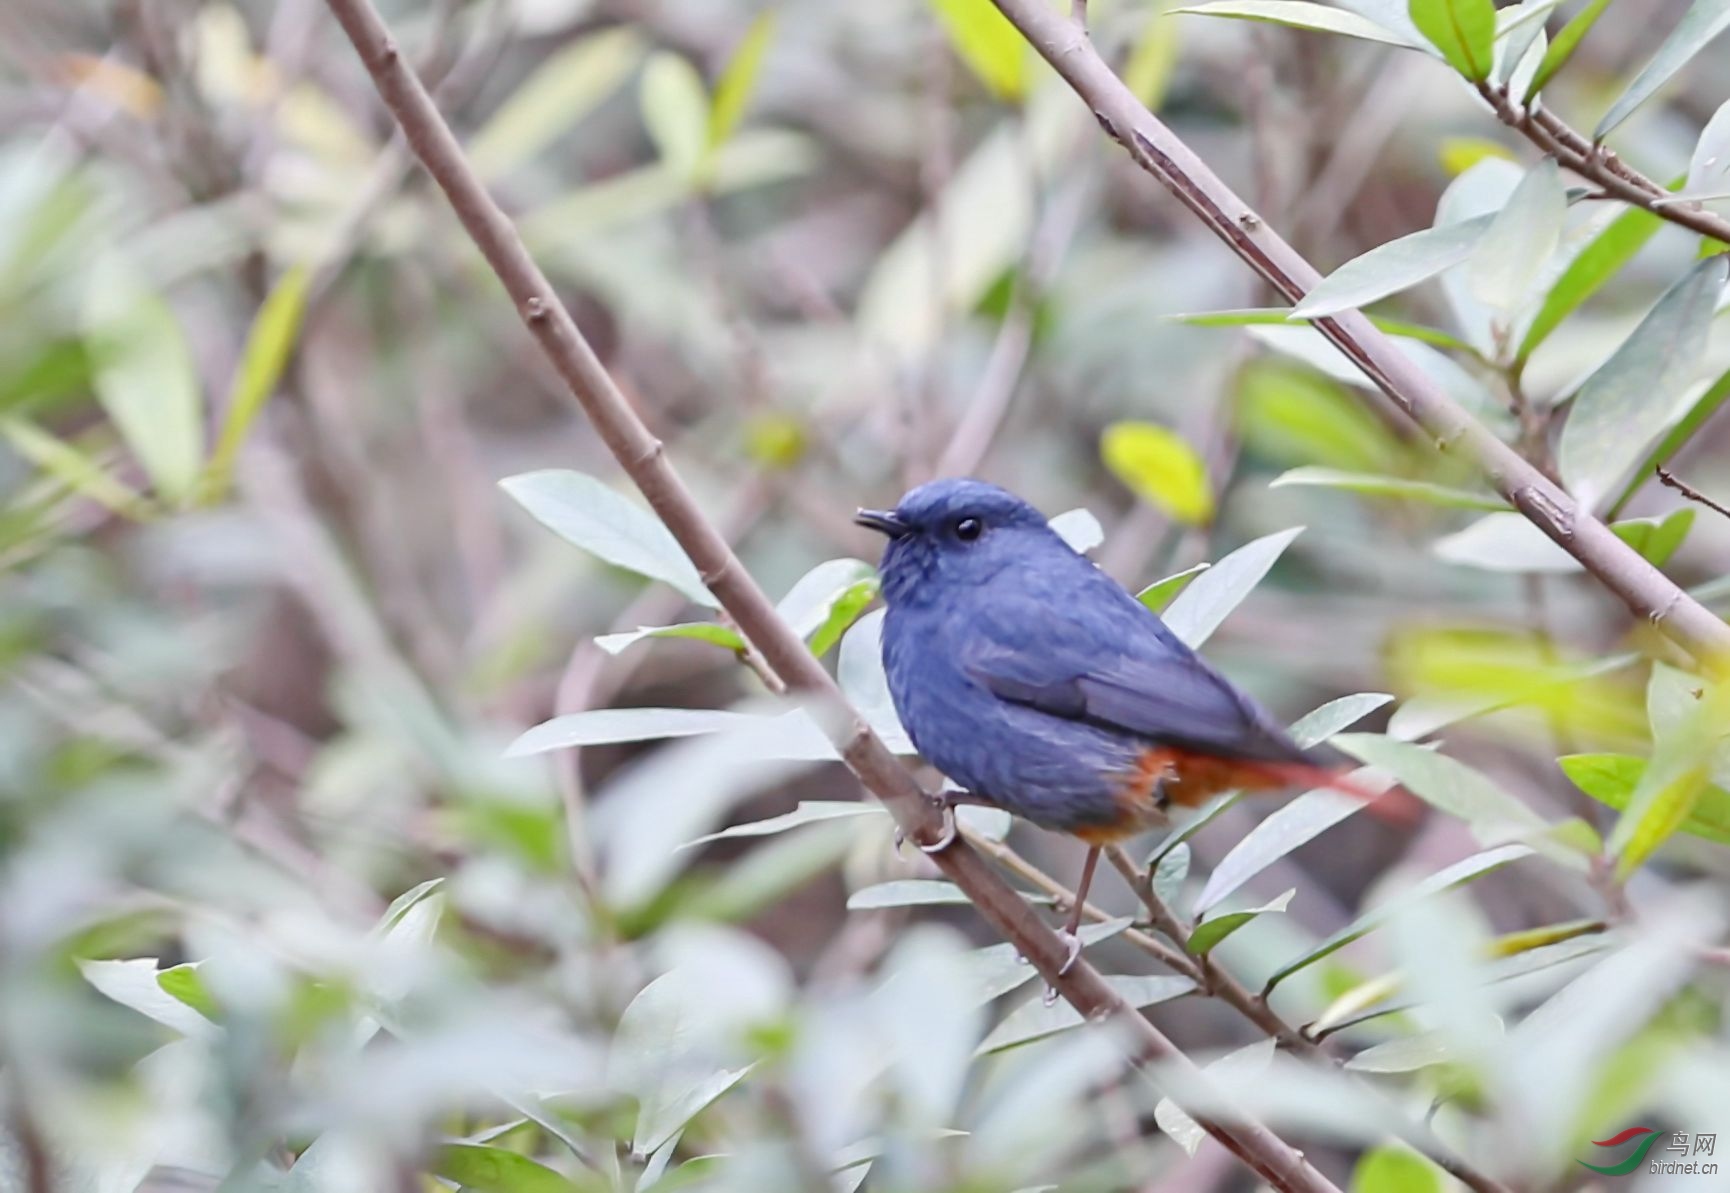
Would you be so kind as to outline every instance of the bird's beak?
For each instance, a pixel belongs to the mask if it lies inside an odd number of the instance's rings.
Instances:
[[[910,527],[890,511],[863,509],[856,510],[853,521],[857,524],[877,531],[893,539],[899,538],[909,533]]]

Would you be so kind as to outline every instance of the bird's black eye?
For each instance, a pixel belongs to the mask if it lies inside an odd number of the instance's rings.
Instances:
[[[983,524],[978,518],[968,517],[955,522],[954,531],[957,537],[963,541],[973,541],[979,537],[983,529]]]

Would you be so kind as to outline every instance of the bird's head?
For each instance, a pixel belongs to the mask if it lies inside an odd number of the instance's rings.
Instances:
[[[978,480],[953,478],[933,481],[909,491],[892,511],[860,509],[854,521],[885,534],[889,540],[880,565],[885,599],[891,606],[933,599],[944,588],[984,584],[1006,567],[1053,547],[1069,552],[1038,510],[1005,490]]]

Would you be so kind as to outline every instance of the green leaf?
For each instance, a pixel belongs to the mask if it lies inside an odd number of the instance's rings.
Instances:
[[[1582,384],[1561,435],[1557,459],[1564,481],[1584,506],[1594,506],[1642,455],[1647,448],[1682,412],[1676,409],[1677,396],[1692,382],[1704,357],[1710,321],[1727,274],[1725,257],[1699,262],[1665,294],[1607,361]]]
[[[827,642],[832,645],[876,594],[876,570],[872,565],[854,558],[839,558],[820,563],[800,578],[777,604],[777,612],[801,639],[810,639],[821,631],[826,631],[836,619],[837,605],[846,600],[852,608],[842,624],[827,635]],[[861,584],[869,586],[863,601],[857,600]]]
[[[151,502],[112,475],[97,462],[73,445],[50,434],[22,418],[0,418],[0,434],[17,453],[70,492],[93,501],[118,514],[140,520],[152,515]]]
[[[1247,447],[1259,454],[1292,464],[1315,464],[1353,471],[1383,471],[1406,454],[1400,439],[1340,385],[1310,370],[1257,361],[1242,369],[1238,396],[1239,430]]]
[[[1152,612],[1159,613],[1197,576],[1209,569],[1213,565],[1202,562],[1153,583],[1137,593],[1137,599]]]
[[[1552,286],[1520,345],[1516,360],[1523,363],[1542,342],[1575,310],[1630,261],[1663,224],[1661,217],[1643,208],[1630,207],[1612,221],[1572,260]]]
[[[1018,103],[1025,95],[1027,84],[1027,45],[1019,32],[989,0],[932,0],[935,12],[958,56],[989,90],[1000,99]]]
[[[568,1178],[528,1157],[504,1148],[472,1144],[448,1144],[438,1151],[433,1167],[435,1174],[476,1193],[579,1193],[580,1187]]]
[[[1657,466],[1667,461],[1689,442],[1702,425],[1730,398],[1730,370],[1701,394],[1683,415],[1664,435],[1634,471],[1619,497],[1611,506],[1608,516],[1614,517],[1654,474]]]
[[[1470,81],[1477,82],[1487,79],[1493,64],[1496,29],[1496,10],[1491,0],[1409,0],[1408,11],[1415,26],[1442,54],[1446,61]]]
[[[1389,241],[1343,264],[1314,286],[1290,312],[1289,320],[1314,319],[1359,307],[1416,285],[1468,259],[1496,218],[1494,212],[1426,229]]]
[[[652,708],[594,709],[555,717],[525,732],[506,750],[506,757],[519,757],[556,749],[657,740],[737,730],[765,723],[766,717],[747,713],[710,709]]]
[[[590,113],[623,84],[644,55],[644,39],[632,26],[620,26],[570,42],[549,56],[524,79],[469,142],[468,153],[471,164],[484,181],[494,181],[525,164]]]
[[[1600,141],[1644,102],[1711,41],[1730,26],[1730,0],[1694,0],[1688,11],[1626,91],[1612,106],[1594,130],[1593,141]]]
[[[695,603],[713,609],[719,604],[705,587],[696,569],[667,528],[654,515],[593,476],[569,470],[546,470],[513,476],[500,482],[501,488],[547,528],[608,563],[669,584]]]
[[[1647,767],[1647,760],[1635,755],[1603,753],[1567,755],[1556,760],[1564,773],[1578,788],[1593,799],[1617,810],[1626,810],[1634,792],[1640,785]],[[1730,846],[1730,792],[1718,785],[1707,785],[1699,794],[1693,807],[1677,826],[1678,831]]]
[[[1110,424],[1101,436],[1101,456],[1108,469],[1138,497],[1162,511],[1168,518],[1192,527],[1210,524],[1214,513],[1214,497],[1204,460],[1180,435],[1162,426],[1148,422],[1127,421]]]
[[[854,801],[801,801],[793,811],[762,820],[737,825],[699,837],[678,847],[690,848],[718,840],[776,835],[809,824],[868,815],[886,815],[886,810],[880,805]]]
[[[1533,851],[1524,845],[1506,844],[1471,856],[1434,873],[1382,904],[1366,912],[1349,925],[1279,969],[1267,981],[1263,990],[1264,997],[1291,975],[1314,964],[1379,927],[1405,908],[1421,900],[1476,879],[1502,866],[1531,855]]]
[[[1289,470],[1269,483],[1270,488],[1289,486],[1314,486],[1341,489],[1373,495],[1419,501],[1440,507],[1485,510],[1507,510],[1511,508],[1505,500],[1499,497],[1406,478],[1351,472],[1316,466],[1306,466]]]
[[[1352,1174],[1350,1193],[1442,1193],[1447,1185],[1445,1174],[1434,1163],[1415,1151],[1392,1145],[1384,1145],[1366,1152],[1359,1160]]]
[[[1582,10],[1569,20],[1550,45],[1524,93],[1523,104],[1528,106],[1554,76],[1570,59],[1584,37],[1607,8],[1611,0],[1592,0]]]
[[[1473,768],[1444,754],[1379,734],[1352,733],[1335,736],[1333,743],[1364,762],[1389,772],[1410,792],[1439,810],[1467,822],[1481,839],[1516,832],[1540,831],[1547,826],[1539,815]]]
[[[1248,832],[1214,868],[1193,910],[1197,916],[1212,908],[1270,865],[1368,805],[1362,798],[1328,789],[1320,789],[1308,792],[1282,805]]]
[[[1035,995],[1006,1016],[978,1047],[976,1055],[987,1055],[1080,1027],[1084,1021],[1081,1013],[1065,1000],[1047,1003],[1042,995]],[[1133,1007],[1140,1009],[1182,996],[1195,989],[1195,983],[1188,978],[1166,975],[1112,975],[1104,979],[1115,992]]]
[[[1254,908],[1222,914],[1201,922],[1195,927],[1185,945],[1187,951],[1194,955],[1205,955],[1225,939],[1261,915],[1271,913],[1283,913],[1296,892],[1294,887],[1265,904]]]
[[[775,10],[763,10],[752,22],[717,80],[710,114],[708,143],[712,149],[725,143],[742,121],[756,87],[776,26]]]
[[[653,627],[641,626],[634,630],[597,636],[595,640],[597,646],[610,655],[617,655],[636,642],[651,638],[668,638],[704,641],[730,651],[742,651],[747,647],[744,638],[730,627],[714,622],[695,622]]]
[[[1293,527],[1255,540],[1230,553],[1198,576],[1170,603],[1164,614],[1164,622],[1174,634],[1192,648],[1199,648],[1263,578],[1291,542],[1305,528]]]
[[[1662,567],[1682,544],[1695,519],[1696,511],[1689,506],[1674,510],[1660,518],[1633,519],[1616,522],[1610,527],[1621,539],[1655,566]]]
[[[77,960],[78,969],[87,982],[106,997],[184,1036],[203,1038],[215,1035],[216,1029],[209,1019],[162,987],[158,980],[157,959],[149,957],[123,960]]]
[[[1407,48],[1415,48],[1410,41],[1374,22],[1354,13],[1307,0],[1212,0],[1206,3],[1172,9],[1172,15],[1187,14],[1239,19],[1342,35]]]
[[[1121,71],[1123,82],[1149,111],[1157,113],[1161,109],[1172,74],[1179,60],[1179,24],[1164,19],[1168,14],[1160,10],[1164,0],[1148,6],[1141,33],[1135,40]]]
[[[1655,853],[1673,834],[1690,821],[1711,783],[1718,757],[1726,742],[1726,727],[1730,725],[1730,683],[1703,682],[1701,697],[1683,695],[1671,701],[1680,707],[1669,718],[1653,720],[1656,736],[1652,756],[1628,798],[1628,802],[1605,846],[1618,861],[1617,876],[1624,879]],[[1667,685],[1663,671],[1654,671],[1652,690],[1661,695]]]
[[[677,180],[695,181],[708,149],[711,114],[710,101],[700,74],[688,60],[672,52],[660,51],[651,56],[643,72],[639,99],[643,121],[662,161]]]
[[[828,616],[811,636],[809,643],[814,656],[822,657],[839,642],[842,636],[879,595],[881,582],[874,572],[870,577],[859,580],[837,595],[830,607]]]
[[[1084,554],[1100,545],[1104,539],[1104,531],[1097,518],[1083,507],[1058,514],[1049,520],[1048,526],[1074,550]]]
[[[282,276],[265,299],[250,330],[226,405],[226,417],[216,446],[205,468],[199,491],[204,500],[219,500],[227,491],[238,455],[251,427],[275,389],[289,360],[304,314],[312,274],[303,266],[296,266]]]
[[[204,460],[203,398],[192,356],[173,311],[120,258],[109,257],[95,269],[84,303],[84,329],[96,362],[96,396],[160,495],[174,503],[192,497]]]
[[[198,963],[186,963],[158,971],[156,978],[162,990],[211,1020],[217,1020],[220,1013],[217,1004],[200,976]]]
[[[1505,312],[1517,310],[1559,245],[1568,207],[1556,158],[1546,157],[1527,172],[1474,248],[1466,269],[1471,292],[1478,300]]]

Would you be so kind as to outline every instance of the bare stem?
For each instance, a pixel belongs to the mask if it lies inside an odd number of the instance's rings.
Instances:
[[[834,681],[741,565],[726,541],[705,515],[653,437],[606,371],[509,221],[467,162],[460,146],[369,0],[326,0],[414,152],[447,197],[456,215],[513,301],[523,321],[611,452],[695,565],[704,582],[773,672],[795,693],[850,715],[836,742],[845,763],[885,805],[905,832],[917,840],[935,841],[943,828],[939,808],[844,701]],[[959,841],[934,856],[935,863],[970,899],[982,914],[1084,1017],[1117,1022],[1129,1033],[1135,1061],[1169,1067],[1205,1088],[1207,1080],[1168,1038],[1124,1000],[1093,967],[1083,962],[1060,975],[1067,951],[1063,942],[974,849]],[[1292,1193],[1337,1193],[1337,1188],[1265,1125],[1244,1115],[1228,1123],[1207,1115],[1199,1123],[1271,1186]]]
[[[1662,484],[1677,491],[1685,498],[1700,504],[1727,518],[1730,518],[1730,508],[1712,498],[1707,496],[1689,484],[1677,478],[1668,470],[1660,465],[1655,468],[1657,477]]]

